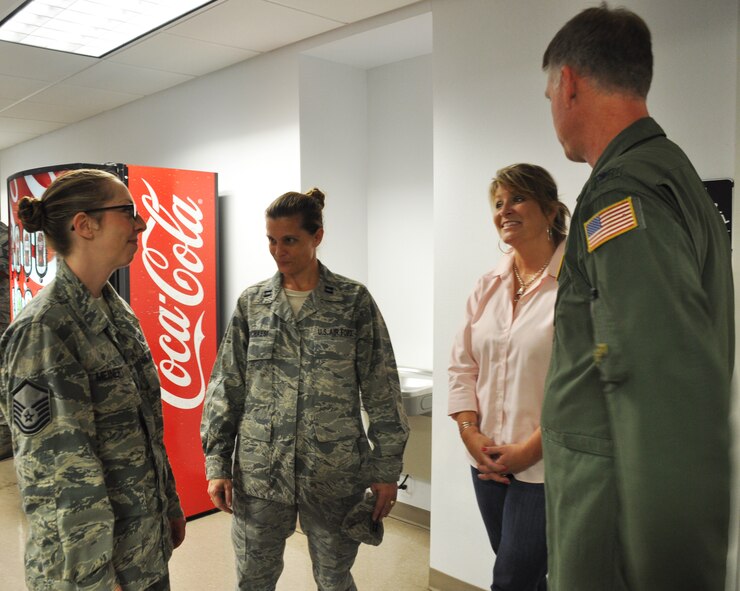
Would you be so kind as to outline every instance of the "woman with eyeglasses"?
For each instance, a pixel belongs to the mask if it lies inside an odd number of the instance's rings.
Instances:
[[[39,199],[23,197],[17,210],[26,232],[42,231],[57,254],[56,278],[25,307],[0,340],[0,410],[11,426],[16,473],[29,529],[25,555],[26,578],[28,589],[87,589],[119,591],[156,591],[169,589],[167,564],[173,549],[185,539],[185,521],[164,447],[160,384],[147,344],[134,313],[107,282],[114,270],[129,265],[137,250],[139,234],[146,228],[125,185],[116,176],[100,170],[78,169],[57,177]]]

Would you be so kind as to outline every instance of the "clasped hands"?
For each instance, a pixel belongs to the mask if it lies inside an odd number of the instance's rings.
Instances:
[[[478,477],[482,480],[493,480],[505,484],[510,484],[509,475],[519,473],[537,462],[537,458],[532,458],[527,446],[523,443],[496,445],[494,441],[481,433],[463,434],[463,441],[476,462],[476,467],[480,473]]]

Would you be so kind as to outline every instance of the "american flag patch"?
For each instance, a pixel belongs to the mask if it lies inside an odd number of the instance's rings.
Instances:
[[[615,237],[638,227],[638,223],[631,197],[628,197],[600,211],[584,223],[588,253],[592,252],[601,245]]]

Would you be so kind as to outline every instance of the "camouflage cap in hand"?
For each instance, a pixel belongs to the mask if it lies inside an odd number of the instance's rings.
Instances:
[[[368,493],[348,512],[343,521],[342,526],[342,530],[351,538],[359,542],[377,546],[382,542],[384,530],[382,520],[373,521],[372,516],[375,505],[375,497]]]

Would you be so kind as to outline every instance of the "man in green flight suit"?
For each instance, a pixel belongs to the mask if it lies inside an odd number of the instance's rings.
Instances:
[[[594,169],[577,201],[559,280],[553,352],[541,421],[545,462],[550,582],[554,591],[668,591],[685,590],[720,591],[725,588],[730,492],[730,387],[734,354],[733,290],[728,233],[691,162],[648,114],[646,97],[653,74],[650,30],[640,17],[624,9],[611,10],[604,4],[579,13],[556,34],[542,58],[555,130],[569,160],[587,163]]]

